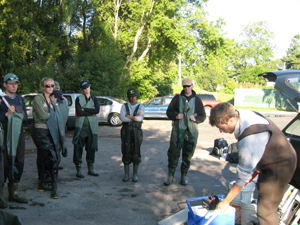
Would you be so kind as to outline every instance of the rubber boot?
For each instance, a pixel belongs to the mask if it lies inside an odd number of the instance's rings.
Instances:
[[[59,199],[59,195],[57,193],[57,183],[58,182],[54,181],[52,183],[52,188],[50,197],[53,199]]]
[[[165,186],[168,186],[173,183],[174,177],[174,172],[170,170],[168,172],[168,176],[166,181],[164,183]]]
[[[9,201],[13,201],[14,202],[27,204],[28,202],[28,200],[26,198],[18,196],[17,192],[18,186],[18,184],[16,183],[8,183],[9,200]]]
[[[51,191],[51,188],[48,184],[48,183],[43,182],[45,181],[39,180],[38,189],[39,192],[44,192]]]
[[[99,176],[99,174],[94,171],[94,167],[93,164],[89,164],[88,167],[88,175],[95,176]]]
[[[124,165],[124,176],[122,180],[124,182],[128,182],[129,180],[129,171],[130,165],[128,164],[129,165]]]
[[[182,173],[181,175],[180,184],[186,186],[188,183],[187,176],[186,178],[186,173]]]
[[[2,185],[0,185],[0,209],[4,209],[8,207],[8,206],[5,200],[4,199],[3,190],[4,192],[4,184]]]
[[[133,167],[133,173],[132,182],[138,182],[138,169],[139,165],[138,164],[134,164]]]
[[[81,171],[81,166],[76,166],[76,177],[80,178],[84,178],[84,176]]]

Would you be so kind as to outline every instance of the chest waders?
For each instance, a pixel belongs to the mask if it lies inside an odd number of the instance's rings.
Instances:
[[[74,148],[73,162],[74,162],[77,171],[76,176],[80,178],[84,177],[81,172],[82,156],[84,146],[87,154],[86,159],[88,167],[88,174],[94,176],[99,176],[94,170],[95,151],[98,151],[98,120],[95,114],[91,116],[80,116],[76,117],[75,124],[75,128],[73,140]],[[77,98],[79,98],[79,103],[82,108],[89,108],[94,109],[95,105],[92,97],[87,101],[85,95],[81,95]]]
[[[143,133],[141,128],[142,126],[142,122],[134,121],[130,121],[132,122],[123,122],[121,130],[121,141],[122,161],[124,165],[124,176],[123,181],[126,182],[129,180],[129,164],[133,162],[133,174],[132,181],[137,183],[138,179],[138,175],[137,177],[138,170],[138,166],[141,161],[141,158],[140,149],[143,139]],[[130,113],[128,103],[125,103],[126,115],[130,115]],[[133,113],[133,116],[136,116],[140,105],[138,105]]]
[[[170,145],[168,152],[168,180],[163,184],[169,185],[173,182],[174,174],[180,157],[180,153],[182,154],[181,173],[181,179],[180,183],[185,186],[187,183],[186,175],[190,167],[191,160],[195,150],[197,142],[198,136],[198,128],[196,123],[190,120],[190,116],[195,115],[195,105],[196,97],[191,98],[189,102],[184,95],[179,95],[179,113],[182,113],[184,115],[183,119],[173,121],[172,126]]]
[[[250,126],[244,130],[242,134],[238,137],[238,141],[242,140],[246,136],[263,132],[270,132],[270,138],[267,144],[263,155],[256,167],[260,172],[257,183],[259,195],[257,213],[260,225],[271,225],[280,223],[278,212],[278,207],[286,190],[287,186],[293,177],[295,171],[297,158],[296,153],[281,131],[269,120],[270,125],[261,124],[257,124]]]
[[[4,179],[8,178],[9,183],[8,184],[9,201],[13,201],[21,203],[25,203],[29,202],[25,198],[18,196],[17,191],[18,187],[18,183],[20,180],[23,172],[24,164],[24,160],[25,142],[24,135],[22,131],[22,127],[24,116],[23,105],[23,101],[19,98],[19,105],[14,105],[18,112],[15,112],[7,116],[7,123],[5,124],[4,141],[3,150],[4,148],[4,171],[5,175]]]

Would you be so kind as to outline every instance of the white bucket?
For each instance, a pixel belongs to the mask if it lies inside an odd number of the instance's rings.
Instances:
[[[253,204],[242,204],[240,209],[241,221],[241,225],[245,225],[258,223],[257,212],[257,206],[254,202]]]

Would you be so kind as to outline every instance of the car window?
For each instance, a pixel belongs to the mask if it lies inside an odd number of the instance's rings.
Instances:
[[[165,98],[164,103],[164,105],[169,105],[172,99],[173,98]]]
[[[113,103],[113,102],[107,99],[103,98],[97,98],[100,106],[103,105],[101,106],[106,105],[112,105]]]
[[[295,77],[291,78],[286,79],[286,81],[285,81],[287,85],[291,88],[295,90],[299,93],[300,93],[300,82],[299,77]]]
[[[68,95],[64,95],[64,96],[67,100],[68,102],[68,106],[71,106],[73,102],[72,99],[72,97]]]
[[[28,96],[24,96],[24,102],[26,106],[32,106],[33,98],[34,100],[35,95],[26,95]]]
[[[209,94],[200,94],[198,95],[201,100],[211,100],[215,101],[216,100],[214,96]]]
[[[300,136],[300,119],[295,120],[285,131],[288,134],[293,135]]]
[[[151,100],[147,103],[150,105],[161,105],[162,99],[160,98],[155,98]]]

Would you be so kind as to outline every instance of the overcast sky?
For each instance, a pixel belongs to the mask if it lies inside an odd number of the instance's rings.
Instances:
[[[224,19],[226,23],[224,30],[228,37],[238,40],[241,32],[246,25],[253,22],[266,21],[270,31],[274,33],[274,45],[276,46],[275,53],[275,57],[279,58],[286,55],[286,51],[289,47],[292,39],[296,34],[300,34],[300,0],[209,0],[207,4],[207,8],[210,20],[215,20],[220,17]]]

